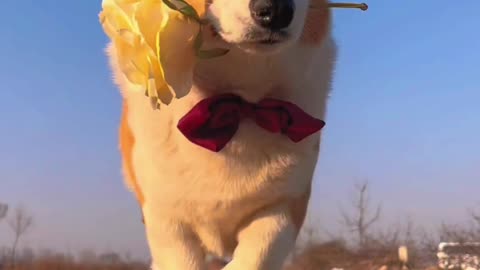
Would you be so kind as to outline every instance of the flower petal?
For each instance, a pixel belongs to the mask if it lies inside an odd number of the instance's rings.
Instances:
[[[138,51],[141,50],[141,47],[132,46],[121,38],[116,36],[113,40],[115,45],[115,49],[117,54],[117,59],[119,67],[129,81],[134,84],[144,84],[147,77],[148,67],[148,63],[145,56],[138,54]]]
[[[138,4],[137,9],[135,15],[135,19],[139,29],[139,31],[142,35],[146,43],[155,51],[156,45],[156,38],[157,34],[166,24],[169,18],[168,10],[167,10],[162,1],[156,0],[143,0]]]
[[[175,90],[175,97],[179,98],[184,96],[190,91],[192,84],[192,79],[193,69],[196,61],[195,52],[193,45],[194,37],[199,30],[199,26],[197,23],[185,20],[179,15],[177,16],[172,16],[163,30],[160,35],[160,45],[161,49],[160,54],[160,62],[164,69],[164,73],[165,79],[168,85]]]

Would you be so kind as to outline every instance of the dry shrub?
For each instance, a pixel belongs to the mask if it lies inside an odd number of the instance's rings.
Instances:
[[[350,249],[343,240],[335,240],[324,243],[314,244],[307,247],[294,258],[291,263],[287,266],[286,270],[330,270],[333,268],[339,268],[349,270],[372,270],[379,269],[385,265],[391,269],[401,269],[404,263],[400,261],[398,257],[398,247],[385,249],[378,248],[369,252],[363,249],[355,250]]]
[[[339,240],[332,241],[320,244],[312,244],[308,246],[303,250],[296,255],[292,260],[291,264],[287,266],[286,270],[317,270],[330,269],[334,267],[341,267],[341,264],[354,259],[355,255],[348,250],[344,242]]]
[[[111,254],[105,254],[98,257],[100,259],[91,262],[85,261],[80,261],[76,260],[71,256],[57,253],[57,254],[47,254],[34,258],[32,261],[28,262],[19,261],[15,266],[6,267],[5,270],[143,270],[148,269],[149,266],[145,263],[132,261],[124,261],[118,256],[114,256]],[[118,258],[118,260],[110,260],[113,258]]]

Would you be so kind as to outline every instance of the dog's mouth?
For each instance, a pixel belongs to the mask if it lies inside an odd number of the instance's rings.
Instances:
[[[289,41],[289,36],[287,32],[279,31],[277,32],[259,33],[255,33],[248,37],[242,42],[237,45],[246,51],[250,52],[263,53],[270,53],[278,51],[285,44]]]
[[[266,52],[275,51],[290,40],[290,36],[288,32],[283,30],[273,31],[265,30],[261,29],[253,29],[241,40],[233,41],[229,41],[228,38],[224,38],[225,33],[223,33],[217,29],[214,25],[209,25],[209,29],[211,34],[214,39],[221,40],[225,42],[238,47],[247,51],[254,52]]]
[[[262,45],[276,45],[285,42],[289,39],[289,34],[285,31],[251,31],[240,44],[248,44],[253,45],[257,44]]]
[[[271,38],[267,39],[266,39],[258,41],[257,43],[267,45],[272,45],[283,42],[281,40],[273,39],[269,39]]]
[[[273,45],[282,43],[288,40],[288,34],[287,34],[283,32],[279,32],[277,33],[273,32],[268,34],[263,37],[255,38],[246,40],[245,44],[246,43],[254,44],[269,45]]]

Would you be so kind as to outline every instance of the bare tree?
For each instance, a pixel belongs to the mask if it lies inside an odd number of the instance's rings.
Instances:
[[[473,213],[472,216],[472,217],[478,224],[479,226],[480,224],[480,214]]]
[[[470,211],[470,215],[472,219],[480,230],[480,213],[472,210]]]
[[[17,207],[10,218],[6,221],[14,234],[14,240],[12,244],[11,251],[11,263],[15,266],[16,252],[19,243],[21,239],[31,228],[33,224],[33,217],[29,214],[25,208],[21,207]]]
[[[374,224],[380,219],[382,209],[381,204],[375,205],[373,212],[370,204],[370,200],[368,187],[369,187],[367,180],[365,182],[355,185],[354,189],[354,193],[352,197],[351,203],[352,211],[348,212],[341,210],[342,222],[351,233],[355,233],[357,235],[358,243],[361,247],[362,246],[366,245],[368,240],[369,231]]]
[[[479,211],[471,210],[470,213],[470,217],[472,221],[472,233],[474,238],[478,241],[480,240],[480,213]]]
[[[0,221],[5,218],[8,212],[8,205],[3,203],[0,203]]]
[[[92,250],[88,249],[84,249],[83,251],[82,249],[78,255],[78,260],[83,264],[93,264],[98,262],[98,257],[96,253]]]

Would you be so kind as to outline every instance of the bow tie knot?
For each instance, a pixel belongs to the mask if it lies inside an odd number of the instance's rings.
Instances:
[[[210,104],[209,111],[211,112],[211,116],[210,120],[206,124],[213,128],[214,127],[219,127],[223,126],[239,121],[243,120],[245,118],[253,118],[255,114],[255,105],[247,102],[241,102],[235,98],[226,99],[221,102],[214,102]]]
[[[318,131],[326,124],[323,121],[312,117],[295,105],[291,103],[274,99],[264,99],[255,104],[245,101],[241,97],[230,94],[226,94],[208,98],[201,101],[190,110],[179,122],[177,127],[191,142],[215,152],[220,151],[231,139],[238,129],[240,123],[243,119],[248,118],[254,121],[257,125],[270,132],[283,134],[290,138],[292,141],[297,142]]]

